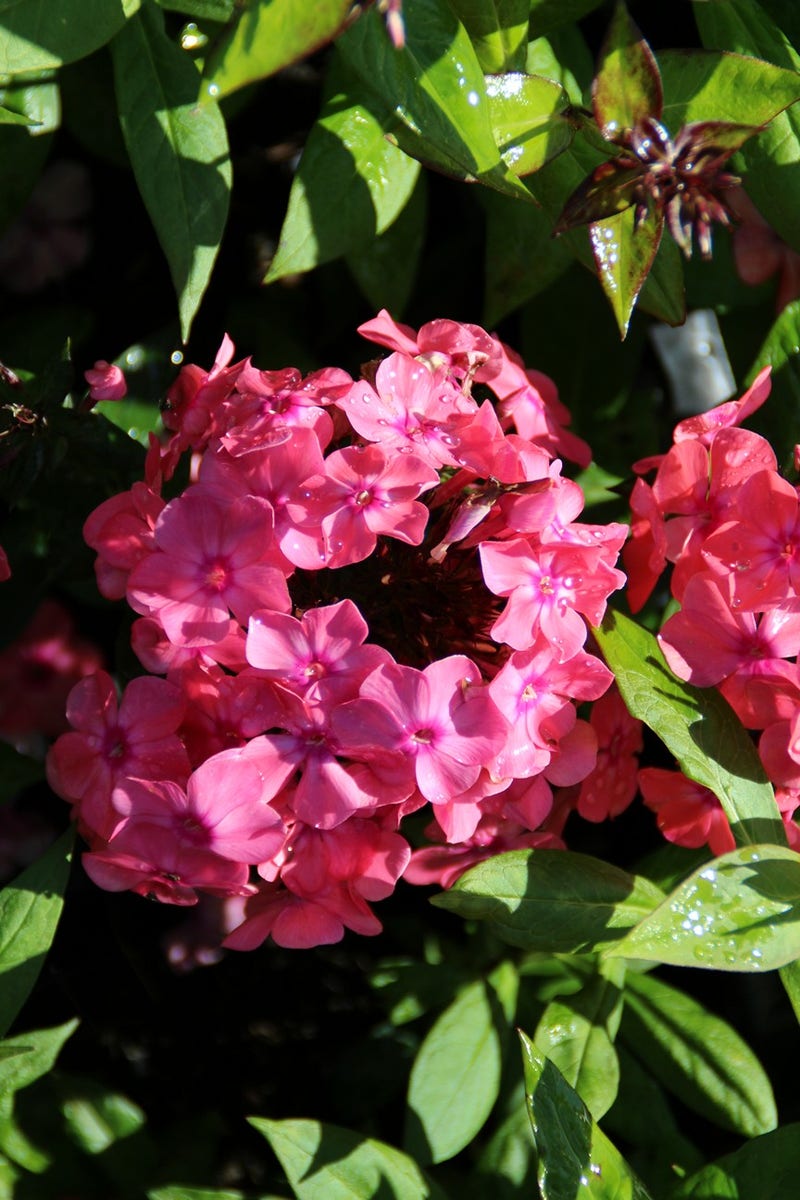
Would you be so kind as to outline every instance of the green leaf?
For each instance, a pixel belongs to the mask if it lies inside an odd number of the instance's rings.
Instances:
[[[795,300],[785,307],[772,325],[766,338],[758,352],[745,382],[749,387],[763,366],[771,365],[775,374],[787,367],[796,388],[800,389],[800,364],[796,361],[800,351],[800,300]]]
[[[389,40],[377,10],[367,10],[337,43],[350,66],[390,109],[396,120],[393,132],[398,145],[413,156],[464,179],[477,180],[499,190],[530,201],[528,190],[502,160],[492,133],[484,76],[468,35],[445,0],[406,0],[403,10],[406,27],[406,45],[398,51]]]
[[[538,1049],[554,1062],[567,1082],[577,1091],[595,1120],[600,1120],[614,1103],[619,1083],[619,1064],[613,1043],[621,1016],[625,970],[609,970],[613,963],[600,964],[599,971],[578,994],[551,1001],[543,1013],[533,1039]]]
[[[332,80],[332,93],[310,134],[293,181],[278,248],[264,283],[269,283],[289,274],[298,274],[354,250],[388,230],[410,198],[420,171],[419,163],[386,141],[384,133],[388,112],[341,63]]]
[[[339,32],[352,7],[350,0],[316,0],[310,5],[307,0],[246,0],[240,7],[237,21],[216,45],[204,66],[204,91],[209,98],[218,99],[248,84],[267,77],[311,53],[329,41]]]
[[[198,75],[192,61],[164,33],[162,13],[148,6],[122,30],[112,44],[120,120],[137,183],[169,265],[179,304],[182,335],[185,341],[209,279],[227,218],[231,175],[225,124],[217,105],[212,103],[201,106],[197,103]]]
[[[489,984],[480,981],[467,986],[438,1019],[422,1043],[412,1068],[409,1085],[405,1145],[410,1154],[420,1163],[439,1163],[451,1158],[467,1145],[484,1125],[498,1096],[502,1061],[502,1038],[506,1025],[501,1006]]]
[[[690,966],[727,971],[754,972],[776,969],[800,959],[800,854],[778,845],[749,845],[720,856],[695,871],[656,909],[606,953],[682,966]]]
[[[628,618],[608,608],[602,626],[594,632],[602,654],[615,675],[618,687],[631,714],[646,723],[672,752],[685,776],[711,789],[720,800],[738,843],[769,842],[785,845],[785,834],[772,791],[752,741],[723,697],[715,689],[699,689],[676,679],[668,668],[655,637]]]
[[[775,1128],[778,1119],[770,1082],[756,1056],[731,1026],[708,1011],[694,999],[648,974],[629,973],[621,1037],[660,1082],[690,1108],[713,1121],[746,1137],[753,1137]]]
[[[390,1200],[445,1200],[444,1194],[420,1169],[413,1160],[392,1146],[337,1126],[310,1120],[289,1120],[277,1121],[251,1117],[249,1121],[269,1142],[282,1166],[298,1200],[367,1200],[372,1197]]]
[[[60,1026],[28,1032],[21,1036],[21,1053],[8,1058],[0,1059],[0,1097],[13,1093],[29,1085],[51,1070],[64,1043],[78,1027],[78,1021],[74,1019]]]
[[[405,308],[414,286],[426,232],[427,188],[425,175],[421,172],[408,202],[398,217],[385,232],[347,255],[347,265],[362,292],[376,310],[386,308],[397,318]],[[527,210],[528,206],[517,205]]]
[[[0,125],[34,126],[38,123],[31,118],[25,115],[0,106]]]
[[[575,22],[602,4],[604,0],[530,0],[530,28],[532,37],[537,37],[550,31]]]
[[[590,225],[590,240],[600,282],[612,308],[622,339],[626,336],[633,310],[642,287],[650,272],[661,241],[664,221],[662,213],[651,212],[636,230],[634,208],[630,208]],[[674,284],[675,291],[682,287],[682,271],[678,260]]]
[[[625,130],[630,130],[647,117],[660,119],[663,99],[659,71],[652,51],[628,13],[624,3],[617,0],[613,18],[604,42],[592,91],[595,117],[604,137],[616,141]]]
[[[539,1159],[539,1184],[542,1200],[651,1200],[648,1192],[616,1148],[592,1119],[586,1107],[552,1062],[541,1054],[524,1033],[520,1033],[522,1048],[528,1107]]]
[[[109,42],[140,5],[140,0],[26,0],[0,11],[0,76],[52,69],[84,57]]]
[[[530,0],[451,0],[451,6],[470,36],[480,65],[486,73],[497,74],[524,68],[528,38]]]
[[[563,240],[551,238],[552,222],[541,208],[523,204],[484,188],[480,198],[486,214],[485,274],[486,278],[484,322],[493,328],[502,318],[545,289],[569,267],[573,259]]]
[[[719,51],[663,51],[658,58],[664,92],[663,121],[673,134],[684,124],[697,121],[721,121],[744,125],[764,125],[800,97],[800,76],[794,71],[786,70],[755,58]]]
[[[248,1200],[241,1191],[223,1190],[176,1186],[163,1187],[147,1192],[147,1200]],[[267,1196],[258,1198],[260,1200],[280,1200],[280,1198]]]
[[[743,150],[741,159],[747,172],[747,193],[767,220],[786,241],[796,249],[800,249],[800,213],[792,198],[797,192],[800,169],[800,113],[795,106],[774,117],[767,128]],[[796,28],[779,29],[755,0],[731,0],[724,4],[698,4],[695,10],[698,27],[704,44],[712,48],[733,50],[762,58],[794,72],[800,71],[800,55],[786,35],[798,32]],[[785,10],[781,15],[795,25],[790,12]]]
[[[6,1034],[35,983],[54,936],[63,905],[63,896],[69,875],[74,834],[70,827],[50,848],[47,852],[0,892],[0,1034]]]
[[[679,1185],[671,1195],[669,1200],[740,1200],[751,1197],[758,1200],[785,1200],[794,1194],[800,1172],[800,1122],[788,1125],[750,1141],[732,1153],[704,1167]]]
[[[486,77],[486,87],[492,131],[504,163],[520,177],[538,170],[570,144],[574,135],[574,127],[564,114],[569,107],[569,98],[560,84],[544,77],[516,72]]]
[[[432,898],[433,904],[469,919],[487,920],[497,935],[514,946],[551,953],[583,953],[617,940],[663,900],[663,894],[655,885],[598,859],[567,851],[539,849],[511,851],[482,862],[463,874],[450,890]]]
[[[58,128],[60,121],[60,107],[59,90],[51,73],[47,73],[39,80],[29,80],[0,88],[0,102],[7,109],[19,114],[32,123],[26,128],[10,125],[0,128],[0,161],[14,164],[14,170],[4,172],[3,186],[0,190],[0,233],[19,215],[40,175],[50,149],[52,131]]]
[[[237,0],[156,0],[157,4],[168,10],[180,12],[190,17],[213,20],[221,23],[231,20],[237,11]]]
[[[67,1132],[71,1139],[84,1153],[92,1155],[104,1153],[118,1140],[130,1137],[144,1126],[146,1119],[142,1110],[126,1096],[111,1091],[92,1079],[69,1080],[66,1086],[59,1089],[61,1095],[60,1106]]]

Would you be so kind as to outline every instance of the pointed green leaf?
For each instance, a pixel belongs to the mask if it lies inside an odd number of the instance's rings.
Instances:
[[[785,844],[783,827],[772,791],[752,741],[723,697],[715,689],[700,689],[676,679],[670,671],[654,636],[626,617],[609,609],[600,628],[595,633],[601,652],[614,673],[620,691],[631,714],[646,723],[666,745],[687,777],[710,788],[721,802],[739,844],[758,841]]]
[[[297,274],[357,249],[384,232],[392,225],[409,200],[420,171],[419,163],[389,143],[383,134],[388,112],[353,74],[339,65],[334,74],[330,96],[310,134],[293,181],[288,206],[277,251],[264,282],[270,283],[288,274]]]
[[[165,35],[162,13],[148,6],[121,31],[112,44],[120,120],[137,183],[168,262],[179,303],[182,336],[185,341],[209,279],[227,218],[231,177],[225,123],[216,104],[197,105],[199,79],[193,62]]]
[[[0,1097],[4,1097],[26,1087],[50,1071],[64,1043],[78,1026],[78,1021],[74,1019],[60,1026],[28,1032],[18,1037],[22,1053],[0,1060]]]
[[[749,1198],[760,1200],[786,1200],[794,1194],[800,1174],[800,1123],[793,1123],[754,1139],[730,1154],[704,1167],[679,1185],[670,1196],[670,1200],[742,1200]]]
[[[237,4],[238,14],[236,21],[215,46],[204,65],[204,87],[208,98],[218,99],[248,84],[268,76],[313,52],[336,36],[352,8],[351,0],[275,0],[245,0],[245,4]]]
[[[650,1200],[649,1194],[620,1153],[593,1120],[578,1094],[572,1089],[552,1062],[541,1054],[524,1033],[520,1033],[522,1048],[528,1107],[539,1159],[539,1184],[542,1200]]]
[[[628,976],[621,1036],[658,1080],[691,1109],[719,1124],[747,1137],[753,1137],[775,1128],[778,1119],[770,1082],[758,1059],[732,1027],[689,996],[648,974],[632,974]]]
[[[614,140],[646,118],[660,119],[663,99],[659,71],[652,51],[628,13],[624,3],[617,1],[613,17],[601,51],[597,74],[593,83],[592,92],[595,117],[605,139]]]
[[[492,133],[484,76],[468,35],[445,0],[406,0],[403,10],[406,27],[406,45],[401,51],[390,43],[379,13],[373,9],[364,13],[337,43],[349,64],[390,109],[402,128],[394,130],[400,148],[445,170],[530,200],[527,189],[502,161]]]
[[[755,58],[720,51],[664,51],[658,55],[664,91],[663,121],[673,134],[683,125],[695,121],[721,121],[744,125],[764,125],[800,98],[800,75]]]
[[[486,87],[491,125],[495,140],[506,165],[521,177],[538,170],[570,144],[574,135],[574,127],[564,114],[569,107],[569,98],[560,84],[542,77],[517,72],[487,77]]]
[[[490,985],[481,981],[468,985],[437,1020],[420,1047],[411,1072],[407,1099],[408,1107],[405,1142],[408,1152],[422,1164],[446,1161],[463,1149],[483,1127],[498,1096],[502,1058],[502,1038],[505,1022],[501,1007]]]
[[[0,102],[7,109],[23,116],[29,123],[28,128],[9,126],[0,129],[0,161],[14,164],[14,170],[4,172],[3,186],[0,190],[0,233],[4,230],[22,209],[41,173],[50,149],[52,132],[59,127],[61,115],[59,89],[52,72],[46,72],[39,78],[0,88]]]
[[[469,34],[481,67],[486,73],[497,74],[507,71],[519,70],[524,67],[527,47],[530,0],[451,0],[451,6]]]
[[[600,965],[599,974],[591,978],[577,995],[551,1001],[543,1013],[533,1039],[538,1049],[554,1062],[567,1082],[577,1091],[595,1120],[600,1120],[614,1103],[619,1083],[619,1064],[613,1042],[622,1010],[624,970],[609,970],[611,962]]]
[[[703,865],[678,886],[664,902],[606,953],[676,965],[729,971],[754,972],[776,969],[800,959],[800,854],[778,845],[751,845],[734,850]]]
[[[444,1195],[411,1158],[389,1145],[336,1126],[309,1120],[289,1120],[277,1121],[251,1117],[249,1123],[267,1139],[279,1160],[298,1200],[367,1200],[372,1197],[390,1200],[445,1200]]]
[[[29,127],[37,125],[37,122],[24,114],[13,111],[4,107],[0,107],[0,124],[5,125],[13,125]]]
[[[530,0],[530,25],[532,37],[537,37],[575,22],[602,4],[604,0]]]
[[[748,387],[765,365],[771,365],[775,374],[787,366],[793,379],[797,376],[799,364],[797,360],[800,353],[800,300],[795,300],[784,308],[775,321],[757,354],[745,382]]]
[[[140,0],[24,0],[0,11],[0,75],[10,75],[52,69],[84,57],[109,42],[140,5]]]
[[[469,919],[487,920],[496,934],[512,945],[552,953],[583,953],[617,940],[663,900],[663,894],[655,885],[598,859],[567,851],[539,849],[511,851],[482,862],[463,874],[450,890],[431,898],[434,904]]]
[[[37,979],[47,952],[53,940],[63,904],[63,897],[69,875],[74,834],[70,827],[50,848],[47,852],[0,892],[0,1034],[5,1034],[15,1019]]]
[[[747,174],[747,193],[775,230],[796,249],[800,249],[800,213],[793,199],[795,186],[787,186],[789,174],[796,178],[800,165],[800,113],[795,106],[775,117],[757,139],[748,144],[742,155]],[[800,71],[800,54],[787,35],[796,36],[796,10],[783,9],[779,20],[791,22],[789,27],[779,28],[756,0],[730,0],[725,4],[696,5],[696,19],[704,45],[710,48],[734,50],[742,54],[753,55],[794,72]],[[760,103],[758,96],[751,98],[751,102]]]
[[[591,224],[589,232],[593,255],[602,287],[611,305],[622,339],[626,336],[633,310],[642,287],[650,271],[660,244],[664,221],[662,212],[651,212],[635,229],[635,209],[628,209]],[[676,276],[675,286],[682,286],[682,276]]]

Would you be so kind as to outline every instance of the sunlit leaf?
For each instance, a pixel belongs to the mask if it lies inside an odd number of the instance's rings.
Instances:
[[[387,141],[384,135],[388,112],[354,75],[340,66],[333,79],[331,95],[310,134],[293,181],[278,248],[265,280],[268,284],[288,274],[299,273],[354,250],[386,231],[402,212],[414,188],[420,169],[419,164]]]
[[[451,889],[432,898],[432,903],[469,919],[486,920],[497,935],[511,944],[552,953],[582,953],[617,940],[659,904],[664,895],[655,885],[598,859],[572,852],[539,849],[505,852],[477,865],[462,875]]]
[[[470,36],[480,65],[485,72],[494,74],[524,69],[528,34],[530,0],[450,0],[451,5]]]
[[[611,305],[621,336],[625,337],[638,296],[650,271],[660,244],[664,221],[662,212],[651,211],[637,228],[635,224],[635,209],[629,208],[595,223],[590,226],[590,239],[598,273],[604,291]],[[682,276],[678,262],[675,283],[676,289]]]
[[[624,965],[615,961],[601,964],[599,973],[591,978],[580,992],[569,997],[552,1000],[545,1008],[533,1039],[538,1049],[554,1062],[566,1080],[579,1094],[595,1120],[600,1120],[614,1102],[619,1082],[619,1064],[613,1043],[622,1010],[624,969],[608,969]]]
[[[721,802],[738,843],[771,841],[783,845],[786,839],[773,794],[752,741],[723,697],[715,689],[700,689],[676,679],[669,670],[654,636],[631,620],[609,609],[596,637],[602,653],[615,675],[617,684],[631,714],[646,723],[668,747],[686,776],[711,789]]]
[[[575,130],[565,113],[569,106],[569,99],[560,84],[543,77],[516,72],[486,77],[486,87],[492,131],[504,162],[520,177],[536,171],[571,143]]]
[[[380,1195],[388,1200],[445,1200],[443,1193],[424,1173],[413,1159],[391,1146],[337,1126],[310,1120],[273,1120],[251,1117],[249,1123],[267,1139],[280,1162],[298,1200],[363,1200]]]
[[[492,131],[484,75],[468,35],[445,0],[406,0],[403,10],[406,27],[406,44],[400,51],[389,40],[379,13],[373,9],[364,13],[337,43],[349,64],[392,111],[397,122],[392,131],[400,147],[423,162],[428,162],[461,178],[475,180],[530,201],[527,189],[501,159]]]
[[[405,1145],[414,1158],[423,1164],[446,1161],[463,1149],[482,1128],[497,1098],[499,1090],[503,1040],[507,1019],[490,984],[481,981],[467,986],[436,1022],[421,1045],[412,1069],[407,1097],[408,1109]]]
[[[800,74],[754,58],[726,52],[710,51],[664,51],[659,54],[658,60],[661,71],[664,93],[663,119],[669,131],[675,134],[682,125],[696,121],[720,121],[749,126],[764,125],[800,98]]]
[[[63,896],[69,874],[74,833],[69,828],[49,850],[0,892],[0,1034],[4,1034],[10,1027],[35,983],[54,936],[63,905]]]
[[[729,1024],[703,1007],[698,1001],[649,974],[628,975],[621,1037],[631,1046],[648,1069],[688,1107],[708,1118],[747,1137],[753,1137],[773,1129],[777,1122],[775,1102],[769,1080],[755,1054]]]
[[[182,335],[186,340],[214,264],[227,217],[231,176],[225,123],[216,104],[197,104],[199,79],[194,64],[164,32],[162,13],[148,6],[124,27],[112,44],[121,125],[139,189],[168,261],[179,304]]]
[[[741,847],[707,863],[689,876],[656,908],[607,953],[677,965],[738,972],[758,972],[779,968],[800,959],[800,855],[780,845],[752,845]]]
[[[218,99],[254,81],[265,78],[311,53],[330,40],[340,31],[352,6],[350,0],[315,0],[311,4],[306,0],[247,0],[239,9],[236,22],[215,46],[204,66],[204,87],[209,98]]]
[[[592,1119],[585,1105],[551,1061],[542,1055],[522,1032],[521,1038],[528,1108],[537,1148],[539,1187],[543,1200],[650,1200],[650,1195],[616,1148]]]
[[[0,11],[0,76],[51,69],[87,56],[111,40],[129,18],[139,9],[141,0],[24,0]]]
[[[27,1032],[5,1044],[11,1047],[19,1045],[21,1053],[0,1059],[0,1095],[7,1095],[28,1086],[51,1070],[63,1045],[79,1025],[77,1020],[72,1020],[60,1026]]]

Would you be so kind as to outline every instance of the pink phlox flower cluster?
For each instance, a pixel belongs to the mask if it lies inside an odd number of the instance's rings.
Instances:
[[[168,393],[164,420],[172,435],[166,445],[151,442],[142,483],[100,505],[85,523],[85,539],[96,550],[98,586],[108,598],[125,598],[136,614],[131,643],[149,676],[130,682],[118,703],[110,678],[101,674],[74,691],[68,712],[74,731],[57,741],[48,764],[52,785],[69,803],[90,848],[84,860],[93,880],[112,890],[128,888],[175,905],[195,904],[204,894],[226,898],[242,916],[225,945],[249,949],[269,936],[284,946],[308,946],[381,929],[370,905],[390,894],[401,876],[450,881],[471,862],[512,846],[559,845],[572,794],[596,767],[598,740],[593,724],[577,716],[576,704],[598,700],[612,675],[586,648],[587,624],[601,621],[608,595],[625,581],[615,564],[628,527],[582,524],[583,494],[562,472],[557,452],[588,463],[588,447],[563,427],[569,419],[551,383],[479,327],[435,320],[416,333],[382,313],[361,330],[392,352],[358,381],[334,367],[303,377],[294,367],[268,372],[234,359],[227,337],[210,371],[185,365]],[[433,857],[413,859],[402,828],[405,817],[430,804]],[[182,455],[191,456],[190,483],[171,500],[161,496]]]
[[[759,754],[770,780],[788,795],[800,786],[800,681],[796,659],[800,648],[800,517],[797,488],[778,473],[774,451],[763,438],[738,426],[768,398],[771,372],[766,367],[742,397],[677,425],[673,448],[664,456],[638,465],[641,470],[657,469],[652,486],[639,478],[632,493],[633,539],[624,552],[632,607],[641,607],[667,563],[672,563],[671,590],[681,607],[664,624],[658,638],[669,666],[678,677],[700,687],[717,686],[747,728],[760,731]],[[669,839],[691,847],[708,843],[716,854],[734,846],[721,806],[712,793],[683,781],[675,784],[673,774],[647,769],[639,777],[646,803],[657,811],[659,824]],[[782,806],[791,840],[797,837],[791,814],[796,806],[786,801]]]

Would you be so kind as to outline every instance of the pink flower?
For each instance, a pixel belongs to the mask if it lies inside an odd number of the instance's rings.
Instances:
[[[592,707],[590,720],[598,741],[597,763],[591,773],[582,781],[577,803],[577,812],[586,820],[597,822],[620,815],[632,803],[637,791],[638,755],[643,748],[642,723],[630,715],[616,687],[597,700]]]
[[[0,582],[4,582],[11,577],[11,572],[7,556],[5,550],[0,546]]]
[[[713,855],[721,855],[735,848],[735,840],[719,800],[709,789],[688,779],[678,772],[654,768],[642,768],[637,776],[645,805],[655,812],[659,829],[668,841],[694,849],[707,843]]]
[[[433,663],[423,671],[392,664],[379,667],[361,684],[361,697],[338,708],[333,715],[333,727],[342,742],[365,740],[377,752],[399,752],[411,762],[419,790],[431,803],[442,803],[464,792],[477,781],[482,765],[500,750],[507,733],[506,721],[481,684],[479,671],[467,658],[457,655]]]
[[[89,397],[94,401],[114,401],[121,400],[127,393],[127,385],[123,372],[118,366],[110,364],[104,360],[98,360],[93,367],[84,373],[84,377],[90,386]]]
[[[177,645],[201,647],[223,639],[228,633],[231,612],[244,625],[253,611],[263,607],[284,611],[291,607],[284,577],[274,565],[272,510],[266,501],[247,495],[227,506],[204,490],[196,489],[171,502],[159,517],[155,530],[155,551],[138,563],[128,581],[128,597],[133,608],[144,615],[157,615],[171,641]]]

